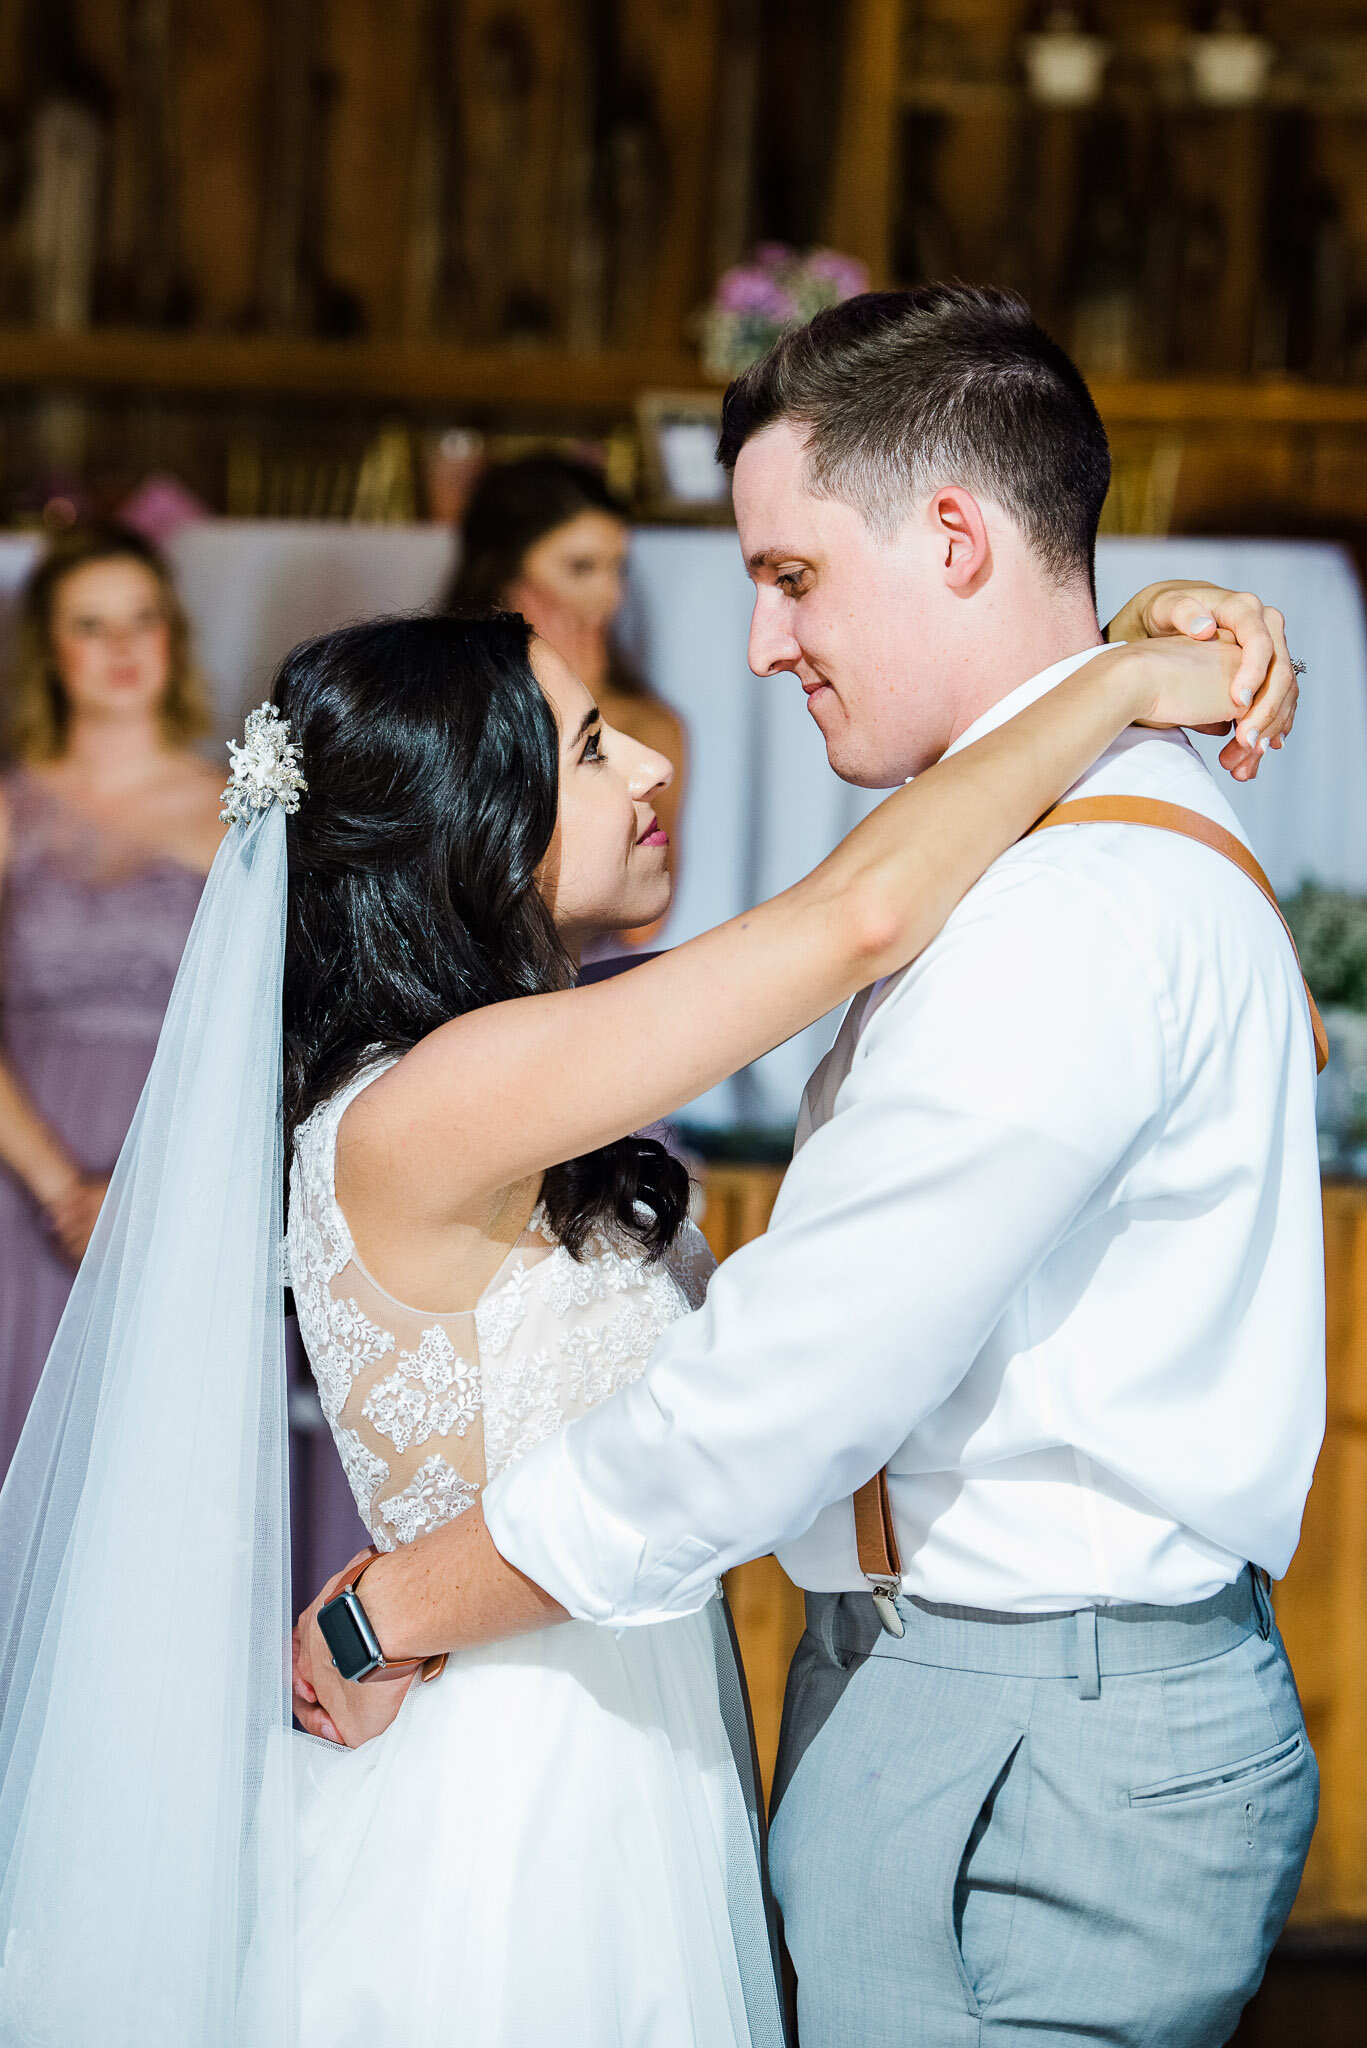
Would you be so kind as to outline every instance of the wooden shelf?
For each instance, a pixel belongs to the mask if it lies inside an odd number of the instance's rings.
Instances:
[[[1258,381],[1248,380],[1179,379],[1140,381],[1093,379],[1090,387],[1107,425],[1136,424],[1185,428],[1213,425],[1316,427],[1367,427],[1367,386],[1313,385],[1283,378]]]
[[[628,409],[639,392],[652,388],[708,389],[695,358],[683,352],[610,353],[578,358],[550,351],[462,348],[398,342],[327,342],[296,338],[177,335],[117,328],[64,335],[0,328],[0,381],[23,385],[155,390],[251,395],[295,395],[401,403]],[[1092,386],[1102,411],[1109,420],[1174,425],[1219,421],[1301,425],[1367,425],[1367,387],[1312,386],[1285,379],[1263,382],[1154,380],[1150,382],[1101,380]]]
[[[638,392],[652,388],[708,389],[695,357],[681,351],[618,352],[578,358],[543,349],[468,349],[432,343],[386,342],[332,342],[290,337],[177,334],[125,329],[97,329],[69,335],[0,327],[0,384],[40,387],[137,390],[243,396],[290,396],[412,405],[533,408],[617,413],[629,411]]]
[[[693,355],[683,351],[633,351],[578,358],[550,350],[466,349],[432,343],[319,341],[302,338],[161,333],[126,329],[98,329],[78,334],[49,334],[26,329],[0,328],[0,384],[33,388],[155,391],[232,397],[277,396],[396,405],[626,414],[644,389],[712,389]],[[1095,381],[1093,391],[1108,424],[1184,428],[1203,425],[1367,428],[1367,386],[1316,386],[1289,380],[1175,380]]]
[[[1226,105],[1200,99],[1188,86],[1159,76],[1148,83],[1108,79],[1097,99],[1077,106],[1037,100],[1021,78],[970,78],[925,74],[903,80],[897,97],[909,111],[957,117],[1065,117],[1080,121],[1120,109],[1153,109],[1165,115],[1196,119],[1264,116],[1291,110],[1332,117],[1361,117],[1367,110],[1367,90],[1357,81],[1311,84],[1293,75],[1274,76],[1262,97],[1254,103]]]

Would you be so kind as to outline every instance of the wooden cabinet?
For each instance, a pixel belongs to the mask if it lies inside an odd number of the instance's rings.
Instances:
[[[1321,1772],[1321,1816],[1295,1913],[1303,1920],[1367,1919],[1367,1185],[1329,1184],[1325,1189],[1328,1409],[1326,1438],[1307,1507],[1299,1549],[1275,1596],[1278,1618],[1297,1678]]]
[[[1367,1185],[1329,1184],[1324,1193],[1327,1302],[1328,1427],[1297,1554],[1276,1595],[1278,1615],[1299,1684],[1322,1776],[1321,1814],[1295,1915],[1301,1921],[1367,1919]],[[802,1597],[770,1556],[729,1574],[728,1585],[750,1685],[759,1752],[767,1786],[773,1770],[787,1665],[803,1627]],[[709,1169],[703,1227],[718,1257],[725,1257],[765,1229],[782,1175],[779,1168],[728,1165]]]

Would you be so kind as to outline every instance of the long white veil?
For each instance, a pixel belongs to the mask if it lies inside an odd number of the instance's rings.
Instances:
[[[281,1004],[286,895],[285,817],[279,802],[229,832],[213,865],[176,982],[151,1072],[0,1500],[0,2041],[60,2048],[285,2048],[293,2032],[289,1764],[287,1447],[282,1303]]]
[[[302,788],[284,724],[265,708],[251,715],[228,795],[235,822],[215,859],[183,957],[151,1070],[0,1498],[0,2043],[17,2048],[291,2048],[295,2033],[286,1393],[282,1292],[282,1002],[287,880],[285,816]],[[727,1820],[728,1891],[754,2046],[782,2040],[773,1940],[754,1875],[763,1832],[754,1798]],[[715,1617],[722,1711],[744,1788],[755,1782],[740,1670],[723,1622]]]

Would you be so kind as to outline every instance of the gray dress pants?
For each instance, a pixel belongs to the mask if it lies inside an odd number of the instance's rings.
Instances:
[[[882,1633],[867,1594],[813,1595],[788,1682],[770,1844],[771,1871],[797,1979],[800,2048],[968,2048],[979,2043],[1054,2048],[1093,2042],[1131,2048],[1213,2048],[1229,2039],[1293,1902],[1317,1814],[1318,1776],[1293,1679],[1262,1585],[1249,1573],[1216,1598],[1182,1608],[1115,1607],[1051,1616],[996,1615],[903,1599],[904,1639]]]

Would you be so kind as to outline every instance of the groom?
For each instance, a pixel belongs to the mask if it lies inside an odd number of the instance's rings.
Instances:
[[[365,1606],[391,1657],[463,1645],[574,1615],[619,1628],[697,1609],[727,1567],[773,1547],[807,1595],[807,1629],[789,1677],[770,1858],[798,1984],[802,2048],[950,2048],[977,2042],[1215,2044],[1231,2032],[1292,1902],[1315,1819],[1317,1772],[1266,1589],[1292,1557],[1323,1424],[1322,1273],[1311,1032],[1300,977],[1280,924],[1244,873],[1190,839],[1126,823],[1091,823],[1026,839],[993,867],[918,961],[856,1000],[806,1095],[799,1142],[767,1235],[722,1266],[703,1310],[665,1333],[642,1380],[505,1471],[474,1511],[368,1573]],[[1015,301],[992,291],[939,287],[853,299],[788,337],[728,391],[721,442],[756,600],[749,656],[757,673],[797,673],[837,774],[889,787],[1003,722],[1087,660],[1099,639],[1090,578],[1109,467],[1104,430],[1079,374]],[[1236,829],[1220,795],[1181,736],[1131,730],[1083,781],[1087,796],[1158,798]],[[901,1584],[882,1624],[858,1555],[851,1497],[886,1463]]]

